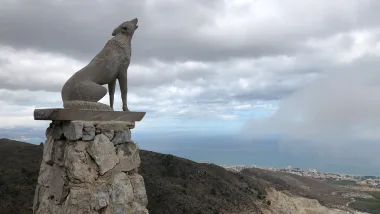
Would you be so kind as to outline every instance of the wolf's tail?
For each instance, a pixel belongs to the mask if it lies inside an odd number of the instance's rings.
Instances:
[[[78,100],[72,100],[70,101],[66,101],[63,103],[63,107],[67,109],[75,109],[88,110],[107,111],[114,111],[110,106],[99,102],[94,102]]]

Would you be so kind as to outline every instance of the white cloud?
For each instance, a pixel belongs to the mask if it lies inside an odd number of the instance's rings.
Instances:
[[[368,30],[369,29],[357,30],[353,30],[345,33],[341,33],[327,38],[321,39],[310,39],[306,42],[306,46],[311,48],[321,53],[330,58],[333,62],[343,64],[349,63],[359,59],[365,55],[380,56],[380,28]]]
[[[278,110],[274,115],[267,120],[252,120],[245,128],[245,133],[251,137],[266,136],[275,134],[280,136],[283,146],[282,148],[287,151],[307,151],[316,154],[322,154],[331,158],[336,157],[351,160],[358,159],[369,162],[377,159],[378,155],[376,151],[380,148],[380,136],[379,132],[380,124],[380,112],[378,106],[380,106],[380,97],[377,95],[380,90],[380,74],[377,69],[380,65],[380,62],[376,62],[370,67],[364,62],[357,61],[354,63],[363,66],[364,70],[349,69],[349,67],[339,68],[333,72],[327,73],[325,77],[319,79],[288,97],[282,100]]]
[[[153,60],[146,64],[132,64],[128,70],[129,82],[128,102],[131,110],[151,112],[155,118],[158,114],[164,117],[178,116],[192,118],[217,118],[234,119],[238,118],[233,111],[245,109],[249,110],[259,99],[264,101],[283,96],[282,89],[287,89],[289,93],[313,79],[308,73],[300,73],[297,69],[299,62],[296,56],[266,56],[268,57],[232,59],[227,61],[190,61],[166,62],[158,60]],[[53,108],[62,106],[60,94],[60,90],[65,81],[76,71],[86,64],[66,56],[29,50],[17,50],[10,47],[1,46],[0,51],[0,76],[4,77],[0,81],[0,98],[5,106],[16,106],[16,109],[27,107],[31,109],[36,108]],[[31,111],[19,117],[13,117],[16,121],[26,120],[31,121]],[[121,106],[120,94],[117,86],[117,93],[115,97],[115,108],[120,110]],[[100,101],[108,104],[108,94]],[[22,122],[14,122],[15,125],[22,125]],[[12,120],[8,116],[6,120]]]
[[[59,91],[59,89],[62,84],[67,79],[77,70],[85,64],[62,55],[47,53],[43,53],[30,50],[17,50],[8,46],[0,46],[0,70],[0,81],[1,85],[0,88],[5,89],[10,89],[14,90],[23,89],[32,90]]]
[[[38,122],[34,121],[33,116],[34,106],[27,106],[15,105],[7,103],[3,101],[0,101],[0,128],[18,128],[23,127],[21,128],[28,127],[46,127],[48,123],[43,121],[42,122]]]
[[[132,61],[128,71],[129,83],[128,102],[131,110],[149,112],[139,126],[145,129],[171,129],[182,130],[187,122],[191,121],[198,126],[193,120],[207,120],[224,121],[228,124],[252,117],[253,121],[247,127],[251,136],[279,134],[283,136],[282,148],[287,151],[315,153],[321,157],[340,158],[369,162],[377,157],[380,122],[379,110],[380,100],[377,95],[380,88],[379,62],[380,52],[380,39],[379,20],[380,0],[343,0],[331,1],[295,0],[283,1],[277,0],[173,1],[105,2],[86,4],[70,2],[49,2],[43,0],[32,3],[5,2],[0,14],[0,128],[35,126],[43,124],[32,120],[33,108],[61,107],[60,92],[62,85],[71,75],[89,62],[110,37],[110,33],[120,20],[125,21],[127,16],[139,17],[139,31],[133,41]],[[117,110],[121,109],[120,95],[118,88],[114,104]],[[84,8],[95,12],[90,16],[79,12]],[[29,19],[21,18],[15,10],[22,12]],[[44,7],[49,7],[48,13],[39,14]],[[108,104],[108,95],[100,101]],[[28,31],[28,39],[21,33]]]

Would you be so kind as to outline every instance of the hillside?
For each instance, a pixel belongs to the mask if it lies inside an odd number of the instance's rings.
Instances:
[[[142,163],[140,171],[146,182],[146,186],[149,203],[148,208],[151,214],[180,213],[239,213],[246,211],[253,213],[258,210],[257,205],[252,202],[262,203],[260,199],[264,199],[265,191],[263,186],[255,179],[225,170],[219,166],[207,164],[199,164],[192,161],[168,155],[145,151],[140,152]],[[19,214],[30,213],[40,164],[42,156],[42,146],[29,144],[0,138],[0,213],[9,214],[15,213]]]
[[[210,164],[200,164],[186,159],[180,158],[174,156],[145,151],[140,152],[142,164],[140,171],[145,179],[149,203],[148,208],[152,214],[157,213],[163,214],[180,213],[240,213],[245,211],[249,211],[253,212],[258,210],[254,202],[258,202],[265,197],[265,191],[264,186],[261,181],[247,176],[243,176],[237,173],[230,172],[218,166]]]
[[[142,164],[138,172],[144,177],[149,202],[148,209],[151,214],[189,213],[194,214],[203,213],[207,214],[224,213],[240,213],[244,214],[253,213],[309,213],[310,209],[314,213],[342,213],[341,211],[332,209],[327,207],[343,207],[349,200],[342,197],[340,193],[345,191],[337,187],[309,178],[257,169],[244,170],[240,173],[228,171],[221,167],[211,164],[202,164],[174,156],[147,151],[140,151]],[[29,144],[0,138],[0,213],[10,214],[15,213],[19,214],[30,213],[40,164],[42,156],[42,146]]]
[[[21,214],[28,213],[32,213],[29,209],[32,205],[39,169],[42,157],[42,146],[4,139],[0,139],[0,213],[17,213]]]
[[[343,193],[347,192],[347,190],[335,185],[332,185],[322,181],[308,177],[301,176],[293,174],[281,172],[276,172],[255,168],[245,169],[241,171],[242,174],[250,176],[254,176],[261,179],[271,183],[274,188],[279,191],[287,191],[295,195],[305,197],[305,198],[316,199],[323,205],[332,207],[337,206],[345,206],[350,200],[343,197],[342,196]]]
[[[375,192],[354,190],[343,186],[335,185],[316,179],[283,172],[277,172],[255,168],[241,170],[241,173],[248,176],[253,176],[257,178],[270,183],[276,191],[288,192],[296,196],[300,196],[304,198],[314,199],[318,200],[320,204],[328,207],[344,209],[346,210],[353,209],[375,214],[380,214],[380,192]],[[347,204],[349,204],[349,208],[347,208]]]

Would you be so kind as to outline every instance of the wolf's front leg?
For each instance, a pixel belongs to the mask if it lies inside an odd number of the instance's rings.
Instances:
[[[109,99],[110,103],[110,106],[113,110],[114,99],[115,89],[116,83],[116,79],[114,80],[108,84]]]
[[[127,73],[125,70],[124,72],[120,72],[118,76],[118,79],[120,87],[122,102],[122,107],[123,111],[129,111],[128,107],[127,106],[127,93],[128,89],[127,80]]]

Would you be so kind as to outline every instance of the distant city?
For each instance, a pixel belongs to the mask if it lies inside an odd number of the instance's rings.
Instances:
[[[239,172],[244,169],[255,168],[263,169],[271,171],[275,171],[295,174],[301,176],[305,176],[328,181],[335,184],[349,186],[355,186],[373,188],[380,188],[380,176],[364,176],[352,175],[332,173],[320,172],[316,169],[311,169],[313,168],[308,169],[294,168],[291,165],[286,168],[262,167],[254,165],[240,165],[236,166],[224,165],[218,165],[224,168],[231,171]]]

